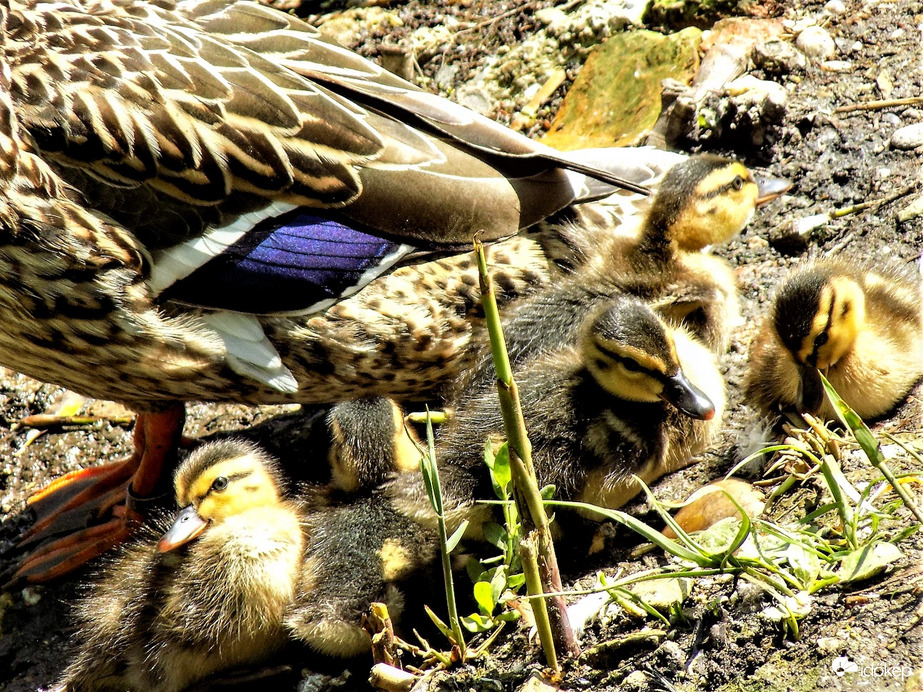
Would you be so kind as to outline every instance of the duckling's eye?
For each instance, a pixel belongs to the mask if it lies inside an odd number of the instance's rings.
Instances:
[[[743,188],[745,180],[742,177],[738,175],[732,181],[731,185],[735,190],[739,191]]]
[[[219,476],[212,482],[210,490],[212,491],[219,492],[223,491],[227,488],[229,483],[228,478],[223,476]]]
[[[814,344],[815,348],[819,348],[828,342],[829,336],[827,332],[821,332],[814,340]]]
[[[625,359],[621,361],[623,366],[627,371],[632,372],[642,372],[642,368],[635,360]]]

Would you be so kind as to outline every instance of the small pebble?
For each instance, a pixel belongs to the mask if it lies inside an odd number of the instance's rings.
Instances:
[[[757,67],[771,74],[787,74],[797,70],[805,69],[806,63],[805,55],[799,51],[789,42],[780,40],[772,40],[758,44],[754,49],[753,60]]]
[[[675,520],[687,533],[704,530],[725,518],[739,516],[737,505],[741,506],[750,518],[758,516],[764,510],[764,498],[762,492],[747,482],[734,478],[729,478],[713,482],[696,491],[686,500],[687,504],[676,514]],[[663,532],[667,537],[674,538],[676,534],[667,526]],[[729,499],[725,492],[730,493],[736,502]]]
[[[817,639],[816,645],[818,653],[825,656],[839,654],[845,649],[846,643],[841,639],[834,637],[822,637]]]
[[[914,124],[903,127],[895,131],[892,135],[890,140],[890,144],[893,148],[903,150],[911,150],[923,145],[923,123],[914,123]]]
[[[916,198],[911,202],[905,206],[898,212],[897,216],[898,222],[905,223],[918,217],[923,216],[923,196]]]
[[[628,675],[622,682],[621,689],[630,690],[644,690],[649,689],[649,682],[647,674],[640,670],[636,670]]]
[[[831,57],[835,51],[835,45],[833,40],[829,33],[821,27],[816,25],[805,28],[798,36],[796,40],[796,44],[797,48],[810,58],[821,60],[825,60]]]
[[[900,117],[894,113],[884,113],[881,117],[881,122],[887,125],[895,126],[899,126],[902,122]]]
[[[824,10],[831,15],[842,15],[846,14],[847,10],[845,3],[841,0],[830,0],[824,5]]]
[[[836,60],[832,60],[821,63],[821,69],[828,72],[846,72],[852,69],[852,63],[848,61]]]

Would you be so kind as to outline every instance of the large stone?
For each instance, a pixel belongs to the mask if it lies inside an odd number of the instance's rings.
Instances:
[[[661,81],[669,78],[689,84],[698,67],[698,48],[703,34],[698,29],[689,28],[668,36],[649,31],[633,31],[613,36],[591,54],[568,93],[543,143],[566,150],[584,147],[623,146],[638,144],[657,120],[660,113]]]

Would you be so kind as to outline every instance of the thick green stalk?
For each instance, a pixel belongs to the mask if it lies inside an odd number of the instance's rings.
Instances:
[[[488,272],[483,245],[478,241],[474,241],[478,262],[482,305],[484,310],[497,377],[497,385],[502,415],[507,436],[514,493],[523,527],[523,535],[530,535],[535,528],[537,547],[537,561],[541,575],[542,590],[536,593],[528,592],[533,596],[546,592],[556,593],[563,591],[549,524],[531,458],[531,448],[526,429],[517,387],[513,377],[492,284]],[[555,645],[572,656],[579,653],[567,615],[564,597],[550,597],[549,617],[555,644],[542,642],[549,657],[547,646]]]

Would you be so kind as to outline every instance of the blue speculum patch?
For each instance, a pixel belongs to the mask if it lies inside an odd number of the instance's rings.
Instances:
[[[358,224],[320,216],[310,211],[295,210],[282,216],[262,221],[237,242],[165,291],[162,297],[200,306],[257,314],[306,310],[318,302],[337,299],[356,285],[367,271],[380,264],[397,249],[398,244],[357,228]]]

